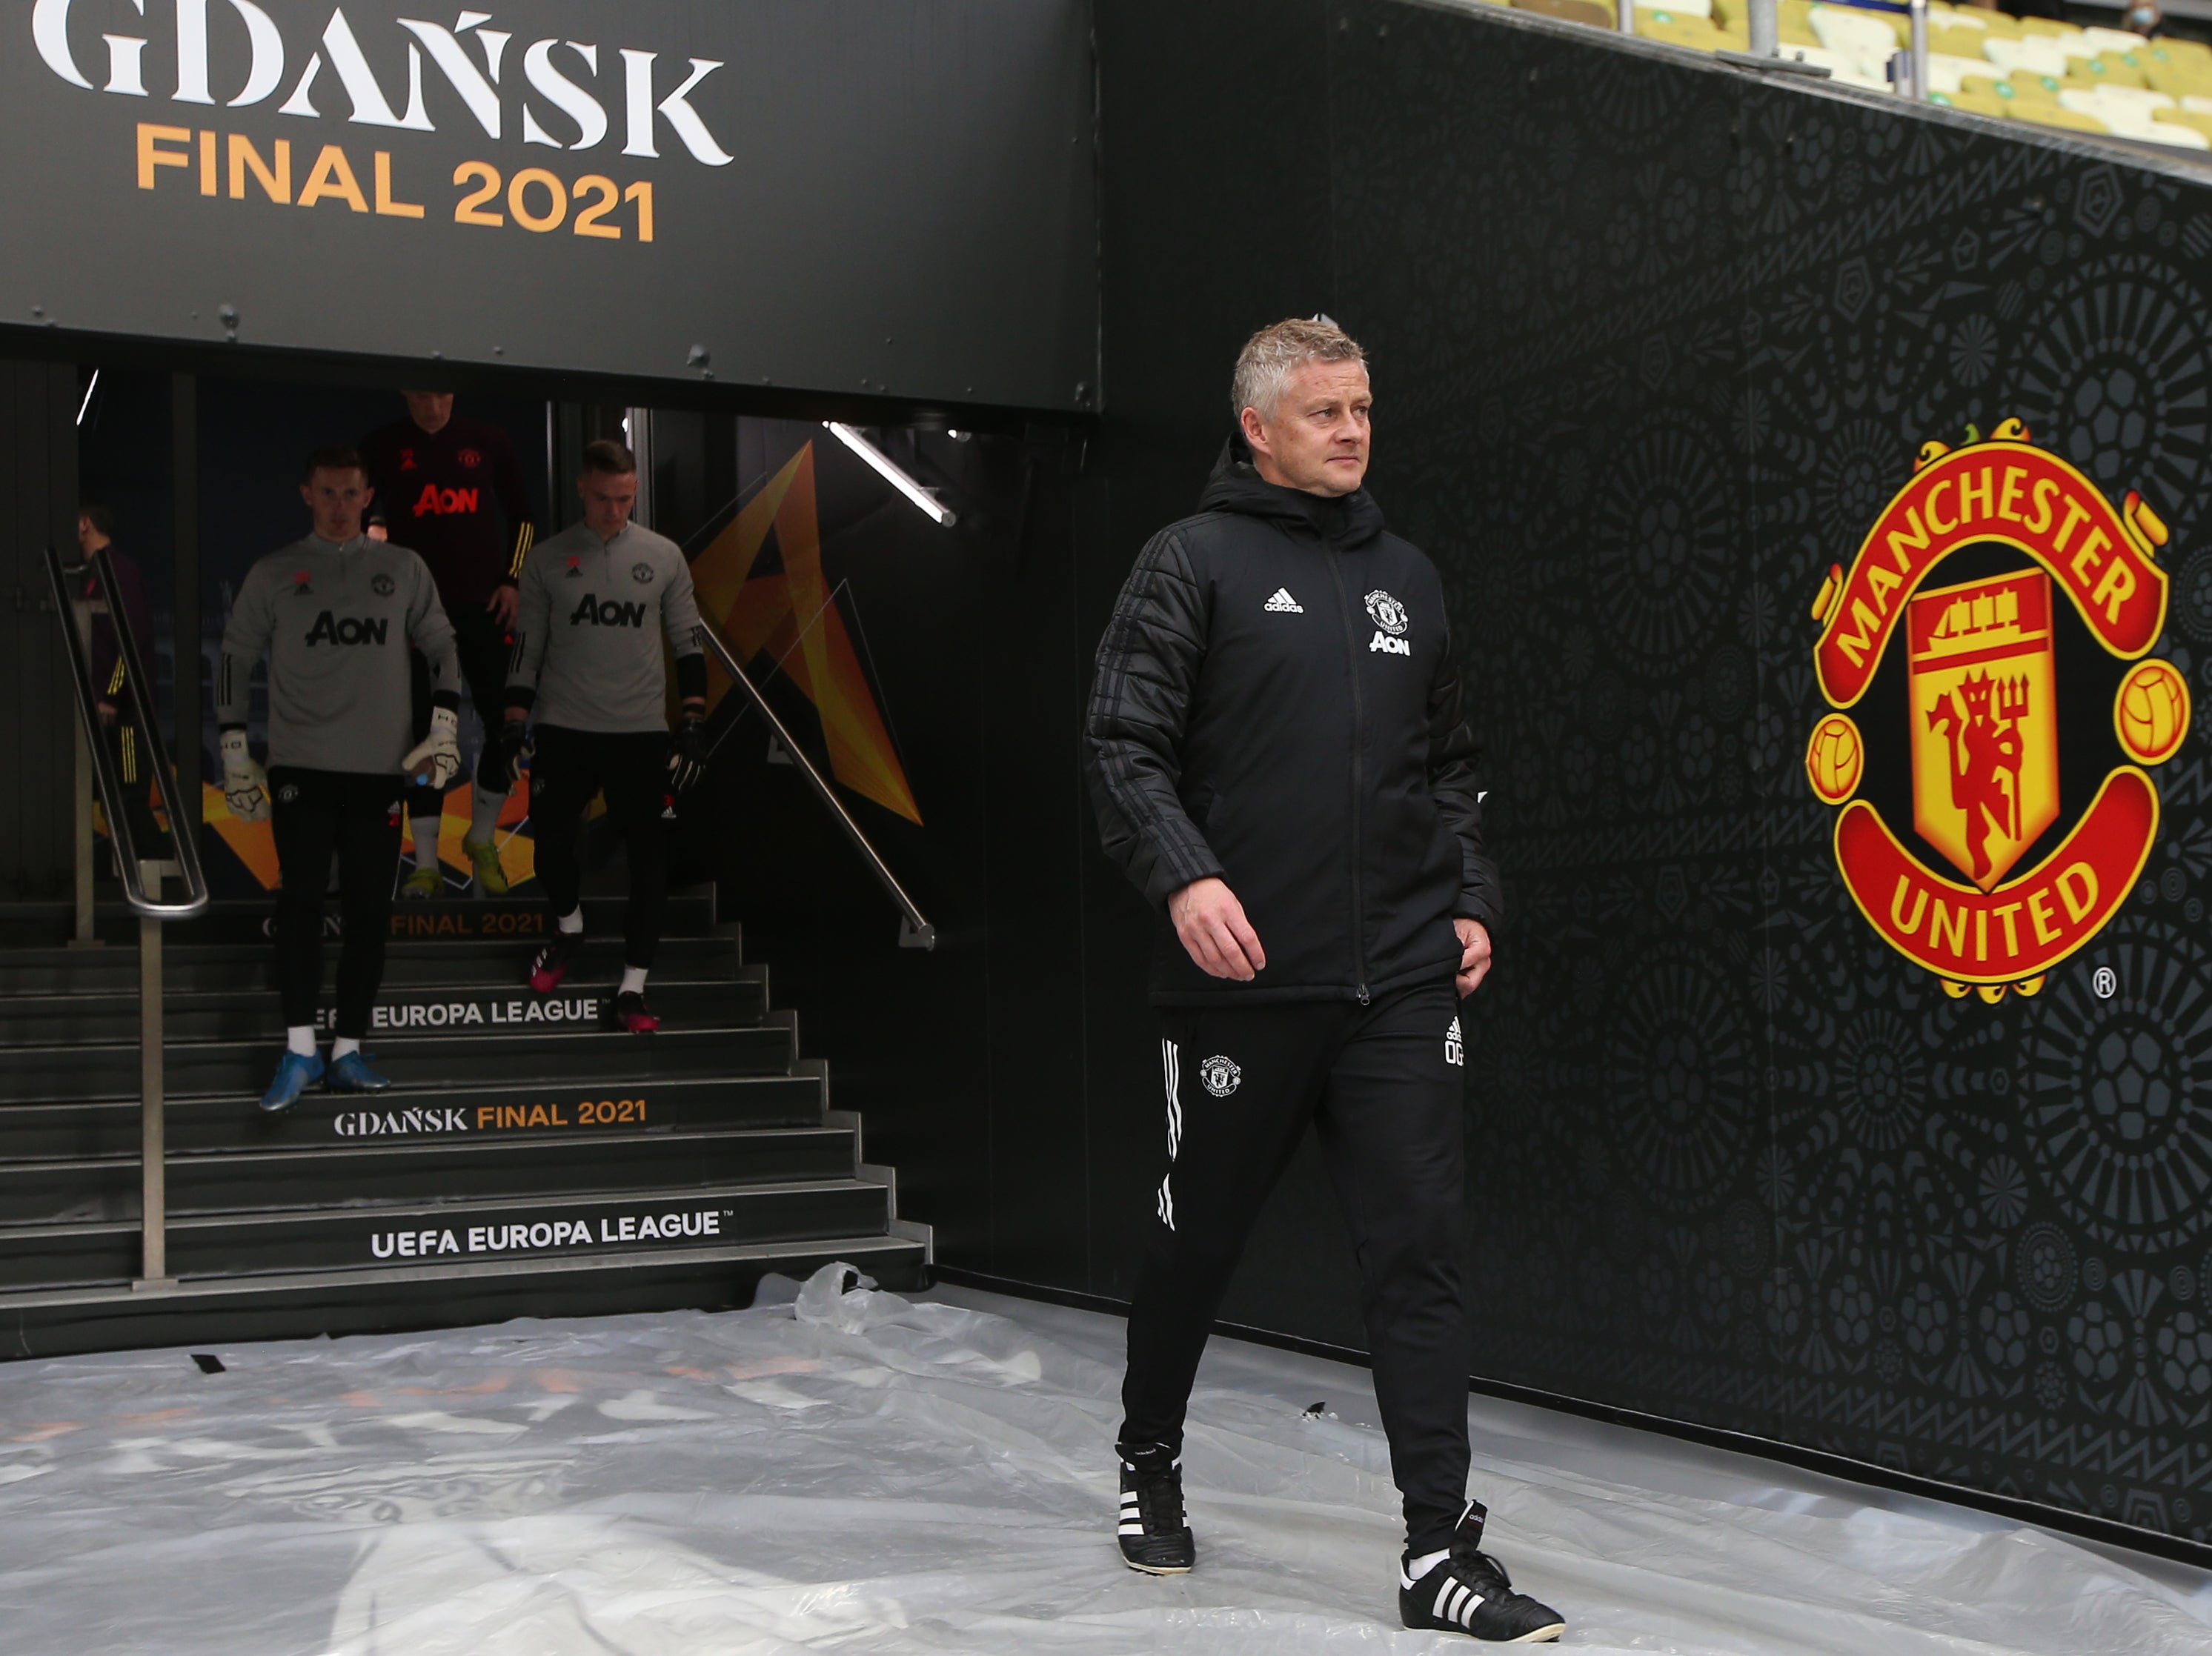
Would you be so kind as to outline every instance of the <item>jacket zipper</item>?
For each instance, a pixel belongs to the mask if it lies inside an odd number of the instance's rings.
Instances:
[[[1357,1000],[1362,1007],[1370,1004],[1370,993],[1365,983],[1363,866],[1364,858],[1364,707],[1354,630],[1351,625],[1349,604],[1340,567],[1340,554],[1324,542],[1323,549],[1339,601],[1340,620],[1344,630],[1353,712],[1353,743],[1352,768],[1352,914]]]

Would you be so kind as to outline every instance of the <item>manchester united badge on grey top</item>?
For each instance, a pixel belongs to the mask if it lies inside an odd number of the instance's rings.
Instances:
[[[358,537],[339,544],[312,534],[257,561],[243,579],[225,629],[216,688],[218,720],[226,725],[246,722],[252,670],[265,652],[269,661],[269,764],[339,772],[395,773],[415,740],[409,665],[410,645],[430,664],[434,691],[458,692],[459,670],[453,631],[423,560],[409,549]]]
[[[702,653],[699,618],[688,563],[675,542],[632,523],[609,540],[580,524],[535,545],[523,564],[509,685],[533,689],[539,723],[592,733],[665,731],[668,729],[661,638],[678,658]]]

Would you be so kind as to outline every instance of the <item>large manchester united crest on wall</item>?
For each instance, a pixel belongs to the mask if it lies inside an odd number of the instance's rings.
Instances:
[[[2159,796],[2148,770],[2177,753],[2189,729],[2190,701],[2183,675],[2149,652],[2164,629],[2169,583],[2156,558],[2168,535],[2158,515],[2131,490],[2118,510],[2081,472],[2033,443],[2019,421],[2005,421],[1988,441],[1923,445],[1911,479],[1878,517],[1848,569],[1832,565],[1811,612],[1824,627],[1814,651],[1818,683],[1832,708],[1811,733],[1806,769],[1815,794],[1838,810],[1833,840],[1841,877],[1860,911],[1889,944],[1938,977],[1953,996],[2037,992],[2051,969],[2092,940],[2133,889],[2156,839]]]

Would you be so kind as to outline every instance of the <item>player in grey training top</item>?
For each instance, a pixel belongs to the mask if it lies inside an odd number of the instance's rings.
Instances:
[[[458,694],[459,675],[453,630],[426,565],[413,550],[358,536],[339,543],[313,534],[255,562],[238,590],[225,632],[216,695],[220,724],[244,728],[248,713],[250,674],[264,652],[269,659],[268,765],[396,776],[413,745],[409,649],[419,650],[431,667],[434,693]]]
[[[261,1107],[283,1112],[317,1078],[335,1091],[374,1091],[391,1084],[368,1067],[360,1049],[380,978],[398,841],[399,800],[404,773],[420,773],[441,788],[458,771],[458,663],[452,630],[428,568],[412,550],[365,537],[359,520],[369,491],[357,453],[335,446],[312,454],[301,494],[313,514],[313,533],[255,563],[241,584],[226,627],[216,690],[226,802],[245,821],[271,820],[281,877],[275,943],[289,1046]],[[339,858],[343,931],[331,1059],[327,1070],[316,1052],[315,1025],[321,990],[323,897],[333,850]],[[247,740],[251,676],[264,653],[268,661],[268,769],[253,761]],[[431,735],[413,746],[409,647],[428,660],[434,688]]]
[[[586,732],[667,733],[661,638],[676,658],[702,657],[698,614],[689,564],[676,543],[633,522],[608,538],[582,522],[536,544],[523,561],[509,687],[534,691],[537,723]]]
[[[636,1034],[658,1029],[642,992],[657,947],[666,892],[664,815],[701,773],[707,682],[701,628],[688,563],[675,543],[629,521],[636,493],[635,461],[624,446],[603,440],[586,446],[578,482],[586,521],[532,547],[523,565],[502,742],[507,754],[519,756],[533,701],[536,716],[531,794],[537,869],[556,919],[556,932],[531,964],[532,988],[548,994],[562,982],[582,945],[581,871],[574,851],[581,814],[595,792],[604,792],[611,821],[627,842],[631,891],[625,925],[625,967],[612,1009],[613,1022]],[[672,743],[666,717],[662,640],[674,656],[684,713]]]

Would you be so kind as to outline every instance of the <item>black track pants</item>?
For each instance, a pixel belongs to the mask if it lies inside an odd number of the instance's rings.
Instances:
[[[1186,1405],[1212,1322],[1257,1214],[1312,1119],[1354,1244],[1376,1393],[1414,1552],[1446,1547],[1466,1500],[1470,1347],[1462,1286],[1464,1111],[1458,1003],[1449,981],[1389,994],[1369,1007],[1311,1003],[1163,1009],[1168,1161],[1129,1316],[1122,1442],[1181,1444]]]
[[[400,834],[399,810],[403,779],[393,773],[356,773],[278,766],[269,770],[273,832],[281,878],[276,926],[276,965],[283,1018],[288,1027],[314,1024],[322,986],[322,935],[325,890],[333,852],[338,858],[343,936],[337,980],[336,1035],[359,1040],[365,1036],[381,977]]]
[[[666,833],[660,815],[667,804],[669,738],[665,732],[603,733],[538,725],[531,770],[531,810],[537,872],[556,918],[574,911],[580,899],[581,876],[576,849],[584,810],[595,793],[604,791],[611,823],[627,845],[630,886],[625,920],[625,965],[648,969],[653,963],[665,913],[666,889]]]
[[[486,736],[474,773],[477,782],[489,788],[499,785],[486,774],[485,765],[504,720],[504,688],[512,643],[505,628],[477,603],[468,603],[449,610],[461,672]],[[410,658],[416,734],[418,740],[428,735],[433,703],[431,682],[427,664],[418,653]],[[410,819],[441,815],[443,793],[426,785],[410,785],[406,790],[406,815]]]

